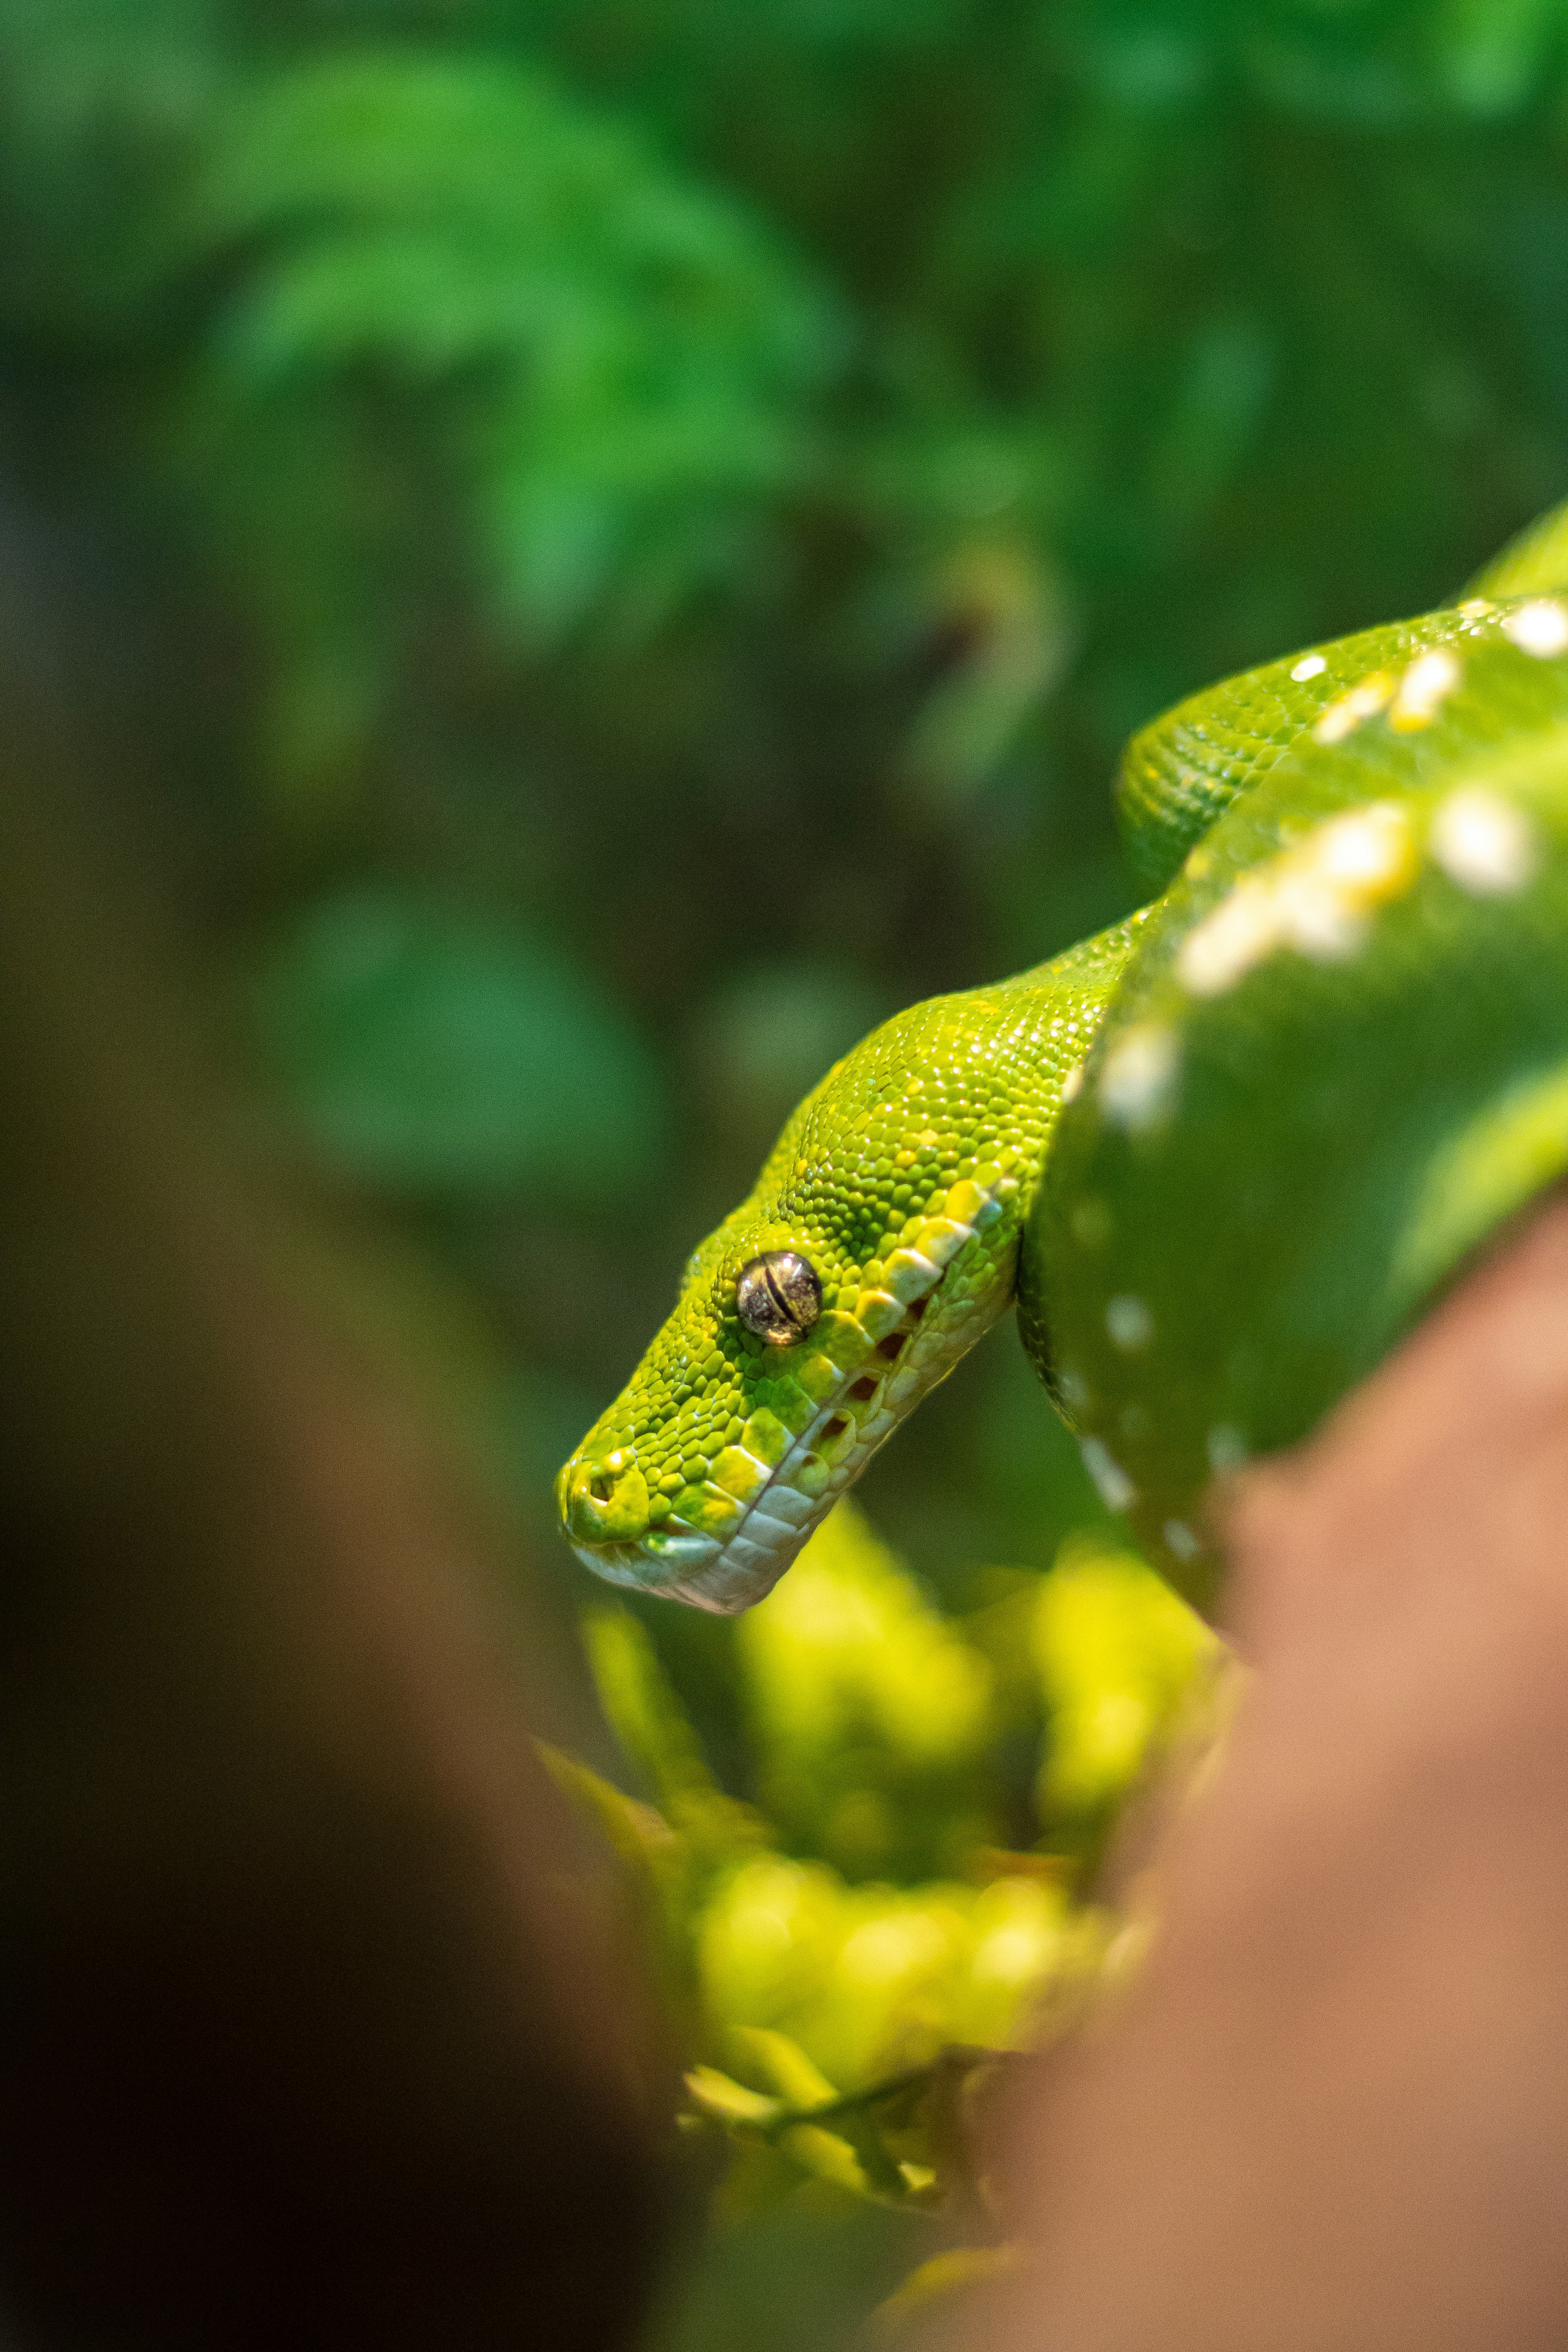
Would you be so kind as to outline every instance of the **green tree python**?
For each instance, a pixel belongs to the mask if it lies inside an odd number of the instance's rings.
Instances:
[[[1211,1599],[1219,1567],[1202,1507],[1211,1477],[1296,1441],[1384,1354],[1491,1231],[1568,1168],[1568,505],[1534,524],[1447,607],[1274,661],[1184,702],[1130,743],[1117,785],[1119,815],[1139,875],[1158,896],[1130,919],[1016,978],[921,1003],[887,1022],[833,1067],[788,1119],[750,1195],[689,1256],[674,1308],[623,1391],[561,1471],[556,1490],[566,1534],[586,1565],[614,1581],[728,1613],[761,1600],[886,1437],[1014,1301],[1024,1343],[1109,1507],[1126,1515],[1152,1561],[1201,1604]]]

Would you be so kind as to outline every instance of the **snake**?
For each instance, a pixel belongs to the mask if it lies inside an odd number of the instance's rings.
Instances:
[[[562,1527],[583,1563],[611,1582],[731,1615],[763,1599],[879,1447],[1009,1307],[1051,1402],[1073,1433],[1102,1502],[1178,1591],[1212,1612],[1223,1573],[1215,1482],[1300,1440],[1386,1355],[1497,1231],[1568,1170],[1568,503],[1531,525],[1445,606],[1277,658],[1184,700],[1131,739],[1115,782],[1116,815],[1147,903],[1099,934],[1014,977],[921,1003],[885,1022],[832,1067],[787,1119],[749,1195],[689,1256],[669,1317],[555,1482]]]

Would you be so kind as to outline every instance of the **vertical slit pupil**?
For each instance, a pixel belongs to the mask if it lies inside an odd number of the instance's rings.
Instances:
[[[769,1292],[782,1318],[796,1328],[800,1328],[800,1317],[787,1294],[781,1286],[774,1268],[769,1265],[764,1270]]]

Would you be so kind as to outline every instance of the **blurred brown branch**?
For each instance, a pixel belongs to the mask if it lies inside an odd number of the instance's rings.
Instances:
[[[1559,2345],[1568,2332],[1568,2240],[1561,2198],[1568,2149],[1568,1204],[1559,1197],[1483,1265],[1300,1456],[1247,1475],[1230,1499],[1234,1624],[1256,1674],[1215,1779],[1171,1824],[1154,1874],[1160,1924],[1148,1969],[1099,2028],[1052,2064],[1013,2120],[1012,2216],[1033,2257],[986,2308],[949,2322],[941,2342],[1043,2352],[1417,2352]]]
[[[626,2340],[651,2259],[666,2067],[638,1989],[607,1937],[604,1884],[533,1754],[517,1608],[501,1602],[505,1555],[421,1414],[275,1276],[172,1011],[132,941],[134,887],[105,891],[55,743],[11,685],[0,760],[0,2293],[20,2343],[127,2346],[606,2346]]]

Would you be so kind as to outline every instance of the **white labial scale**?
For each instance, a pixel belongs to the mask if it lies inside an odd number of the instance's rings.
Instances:
[[[762,1509],[764,1502],[768,1516],[783,1523],[787,1528],[797,1530],[808,1522],[815,1507],[808,1497],[795,1489],[776,1485],[768,1490],[754,1509]]]
[[[937,1268],[943,1268],[973,1235],[973,1227],[944,1217],[931,1220],[922,1228],[919,1239],[920,1252]]]
[[[689,1578],[662,1589],[674,1597],[710,1613],[731,1614],[752,1603],[773,1587],[782,1570],[775,1560],[760,1561],[749,1569],[730,1570],[725,1555],[702,1572],[706,1581],[700,1586]]]
[[[891,1254],[886,1264],[885,1285],[889,1294],[905,1306],[928,1294],[938,1278],[940,1269],[920,1252],[910,1248],[901,1248]]]
[[[759,1505],[752,1511],[738,1536],[731,1539],[731,1543],[744,1539],[767,1549],[775,1549],[793,1540],[798,1525],[772,1511],[764,1511]]]
[[[661,1564],[685,1570],[700,1567],[707,1560],[717,1556],[719,1547],[713,1539],[697,1535],[682,1533],[664,1539],[655,1555]]]

